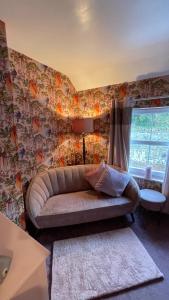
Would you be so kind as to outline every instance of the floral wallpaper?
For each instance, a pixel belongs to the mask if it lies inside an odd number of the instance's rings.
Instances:
[[[14,94],[14,118],[16,126],[18,147],[18,152],[19,162],[22,172],[24,182],[28,180],[38,171],[54,165],[60,165],[60,162],[58,158],[55,154],[56,149],[61,141],[60,134],[64,135],[71,130],[70,116],[72,117],[74,113],[72,104],[75,91],[75,89],[68,77],[42,64],[37,62],[32,59],[13,50],[9,49],[9,56]]]
[[[169,76],[162,76],[164,77],[155,78],[132,82],[106,86],[78,92],[79,104],[79,115],[84,116],[98,118],[98,123],[97,125],[100,132],[97,137],[97,153],[96,150],[96,143],[94,135],[86,140],[87,156],[87,163],[98,162],[102,160],[107,160],[108,149],[109,135],[109,118],[107,118],[107,122],[103,123],[102,120],[103,116],[109,116],[113,99],[118,99],[119,101],[123,101],[127,98],[129,98],[134,107],[153,107],[164,106],[169,105],[169,97],[164,99],[161,97],[165,96],[169,96]],[[149,182],[143,179],[136,178],[141,188],[154,187],[154,189],[159,190],[161,189],[161,183]],[[156,99],[146,100],[148,98],[154,98]],[[133,101],[133,99],[137,99],[139,101]]]
[[[138,99],[135,105],[136,107],[169,105],[168,100],[160,98],[169,94],[169,76],[113,85],[77,92],[75,88],[67,76],[53,69],[7,47],[5,28],[5,24],[0,21],[0,112],[1,116],[0,127],[0,210],[4,212],[7,216],[16,222],[21,222],[19,217],[24,208],[23,195],[23,189],[25,186],[36,173],[51,167],[83,163],[82,156],[82,141],[81,137],[73,133],[71,127],[72,118],[79,117],[92,117],[94,120],[94,132],[85,137],[86,145],[86,163],[98,163],[102,160],[107,160],[109,138],[110,116],[111,103],[113,99],[117,99],[123,102],[126,97]],[[157,98],[151,101],[138,100],[139,99],[153,97]],[[139,180],[140,186],[145,184]]]
[[[0,75],[1,79],[0,88],[0,111],[1,115],[0,130],[0,162],[1,166],[0,175],[0,210],[6,214],[11,219],[17,223],[21,221],[19,217],[23,210],[24,205],[23,196],[23,189],[25,186],[36,173],[53,166],[59,166],[67,164],[72,164],[75,160],[72,154],[77,139],[71,132],[71,120],[76,114],[75,104],[77,100],[76,91],[68,77],[34,60],[7,47],[5,29],[5,25],[2,21],[0,24]]]
[[[5,24],[0,21],[0,210],[6,214],[10,218],[17,223],[19,216],[23,210],[23,200],[22,191],[21,176],[20,169],[18,164],[17,145],[17,135],[16,126],[14,121],[14,117],[13,92],[12,79],[10,74],[8,54],[8,50],[6,41]]]
[[[162,183],[159,181],[153,180],[149,180],[144,178],[138,177],[134,177],[138,184],[140,188],[151,189],[161,192],[162,188]]]
[[[110,113],[112,98],[115,92],[114,86],[110,87],[98,88],[92,90],[82,91],[78,92],[79,106],[79,117],[92,117],[94,120],[94,133],[86,137],[86,163],[98,163],[102,160],[107,161],[109,137],[110,119]]]

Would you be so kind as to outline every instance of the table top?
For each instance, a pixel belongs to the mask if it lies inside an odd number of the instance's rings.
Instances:
[[[166,199],[165,195],[164,195],[161,193],[157,191],[150,189],[143,189],[140,191],[141,195],[141,199],[142,201],[146,201],[154,203],[163,203],[167,200]]]
[[[6,217],[0,213],[0,255],[8,255],[12,257],[12,260],[10,268],[6,278],[0,286],[0,299],[6,300],[7,299],[11,299],[22,286],[24,283],[33,273],[45,260],[48,255],[49,255],[49,251],[42,246],[36,241],[32,238],[24,231],[12,222]]]

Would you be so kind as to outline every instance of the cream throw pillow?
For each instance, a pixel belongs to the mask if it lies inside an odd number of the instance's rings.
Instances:
[[[127,173],[123,173],[116,170],[106,165],[101,175],[96,183],[94,187],[97,191],[103,192],[113,197],[120,197],[125,189],[130,179],[130,175]]]
[[[85,173],[85,179],[89,182],[91,186],[95,189],[95,186],[99,179],[101,175],[105,168],[105,164],[103,161],[97,168],[92,170]]]

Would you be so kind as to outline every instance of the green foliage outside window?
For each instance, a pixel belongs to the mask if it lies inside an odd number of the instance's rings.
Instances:
[[[138,111],[133,111],[131,131],[130,159],[130,167],[140,168],[144,168],[148,166],[151,166],[153,170],[160,171],[164,172],[165,170],[166,161],[169,145],[168,146],[169,140],[169,111],[164,111],[153,112],[153,109],[151,110],[152,112],[146,112],[146,108],[144,113]],[[164,142],[168,142],[167,143],[164,146]]]

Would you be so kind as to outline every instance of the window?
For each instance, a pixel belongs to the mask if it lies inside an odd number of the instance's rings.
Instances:
[[[145,168],[148,166],[152,166],[152,175],[154,179],[163,180],[165,170],[167,155],[169,147],[169,107],[163,107],[161,108],[147,108],[133,109],[131,131],[130,153],[129,170],[133,175],[144,176],[145,172]]]

